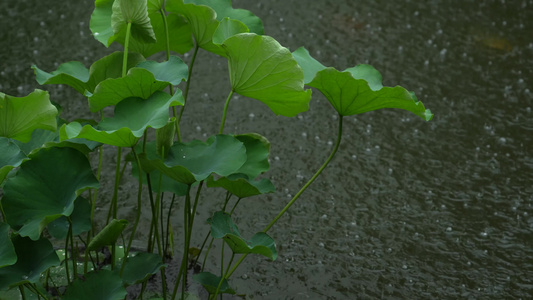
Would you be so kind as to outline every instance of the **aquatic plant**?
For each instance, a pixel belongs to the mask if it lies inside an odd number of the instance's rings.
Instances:
[[[235,293],[228,280],[249,254],[262,255],[274,261],[278,255],[274,238],[266,234],[321,173],[335,156],[342,139],[344,117],[385,108],[404,109],[429,122],[432,115],[413,93],[400,86],[384,88],[380,73],[370,65],[360,65],[341,71],[322,65],[303,47],[292,52],[264,33],[262,21],[249,11],[232,7],[231,1],[195,0],[96,0],[90,26],[95,38],[107,47],[113,43],[121,44],[125,50],[102,57],[88,68],[79,62],[63,63],[56,71],[47,72],[33,66],[39,84],[66,84],[87,98],[90,111],[101,114],[99,120],[77,120],[69,122],[60,118],[58,109],[51,103],[47,91],[37,90],[25,97],[19,98],[0,93],[0,178],[4,194],[0,203],[2,218],[0,225],[0,291],[18,289],[22,297],[31,292],[44,299],[123,299],[127,294],[125,287],[140,284],[143,292],[148,279],[159,272],[162,281],[160,299],[195,297],[187,292],[187,269],[204,255],[201,271],[192,278],[203,285],[213,300],[222,293]],[[324,95],[338,115],[337,139],[331,153],[311,178],[264,229],[248,238],[241,235],[231,218],[241,199],[274,192],[274,184],[261,175],[268,171],[270,144],[267,138],[255,133],[228,134],[223,132],[230,101],[234,93],[263,102],[274,114],[292,117],[308,110],[313,91],[304,86],[315,88]],[[189,99],[189,89],[194,86],[193,69],[199,49],[227,58],[230,83],[218,133],[203,140],[183,141],[179,124],[186,106],[201,99]],[[104,145],[116,146],[115,182],[105,225],[99,230],[95,218]],[[118,219],[119,188],[123,166],[131,162],[133,175],[138,181],[135,220]],[[145,253],[131,250],[140,221],[142,201],[149,201],[152,216]],[[217,273],[205,259],[216,239],[233,252],[230,261],[218,263],[224,267]],[[211,201],[212,217],[208,219],[210,233],[196,232],[193,227],[199,201]],[[182,202],[182,250],[176,249],[173,208],[176,201]],[[204,188],[223,188],[227,192],[221,204],[201,197]],[[175,254],[181,254],[181,262],[177,277],[171,283],[166,277],[167,260],[176,259]],[[207,235],[200,249],[191,246],[191,236]],[[171,52],[182,53],[193,52],[189,65]],[[161,62],[146,59],[159,52],[166,53],[166,60]],[[99,163],[94,174],[89,158],[98,154]],[[168,209],[164,209],[164,192],[173,195]],[[62,241],[61,250],[55,249],[50,239]],[[112,117],[104,116],[103,109],[113,107]],[[155,140],[148,140],[149,132],[155,132]],[[237,199],[229,210],[231,198]],[[124,238],[125,228],[132,231]]]

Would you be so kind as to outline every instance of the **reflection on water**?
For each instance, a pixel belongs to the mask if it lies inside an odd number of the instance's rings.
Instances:
[[[285,0],[255,1],[233,0],[235,6],[251,9],[264,20],[266,32],[293,50],[303,45],[324,64],[343,69],[359,63],[370,63],[381,71],[386,85],[400,84],[416,92],[418,96],[436,115],[428,124],[402,111],[387,110],[347,118],[344,140],[339,154],[324,174],[271,232],[281,249],[278,261],[272,263],[253,257],[236,274],[234,281],[240,292],[254,295],[254,299],[295,299],[394,298],[416,299],[441,298],[529,298],[533,293],[533,115],[532,111],[533,33],[533,1],[473,1],[353,1],[347,0],[307,1]],[[272,143],[271,176],[279,191],[273,196],[249,200],[237,211],[239,228],[246,234],[262,228],[314,172],[331,150],[337,123],[333,111],[316,90],[310,111],[292,119],[276,117],[258,102],[240,97],[233,101],[226,128],[237,133],[255,131],[268,137]],[[10,17],[1,20],[0,39],[5,43],[0,52],[0,90],[11,95],[24,95],[37,86],[28,65],[35,63],[47,70],[53,70],[60,63],[72,60],[90,62],[104,55],[103,47],[93,40],[87,28],[91,1],[83,1],[79,4],[7,0],[0,7]],[[226,70],[226,63],[203,52],[199,58],[205,60],[194,69],[198,76],[213,82],[203,87],[195,80],[191,97],[196,101],[185,114],[187,138],[198,138],[216,131],[217,124],[202,124],[202,116],[221,110],[228,90],[227,79],[219,80]],[[46,87],[52,91],[52,98],[65,108],[64,116],[91,115],[83,109],[84,101],[68,88]],[[199,219],[207,217],[212,208],[205,202]]]

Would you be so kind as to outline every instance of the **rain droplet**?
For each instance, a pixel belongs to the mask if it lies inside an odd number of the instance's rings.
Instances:
[[[487,237],[488,235],[488,233],[486,232],[481,232],[480,236],[481,235],[483,237]]]
[[[452,227],[447,227],[446,230],[448,232],[452,232]]]

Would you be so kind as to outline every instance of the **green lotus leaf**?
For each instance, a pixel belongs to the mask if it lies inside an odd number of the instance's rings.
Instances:
[[[212,40],[220,24],[224,23],[225,29],[218,32],[218,39],[225,40],[229,34],[233,34],[251,31],[258,34],[263,34],[263,28],[261,20],[250,12],[242,9],[233,9],[230,1],[226,0],[222,1],[198,1],[168,0],[165,6],[167,11],[183,15],[191,25],[191,29],[198,46],[213,53],[224,56],[225,52],[221,49],[219,45],[214,44]],[[227,21],[222,22],[225,18],[232,19]]]
[[[21,150],[18,145],[8,138],[0,137],[0,153],[2,153],[0,156],[0,183],[2,183],[7,175],[13,168],[18,166],[27,158],[25,154]]]
[[[187,185],[183,184],[181,180],[176,180],[162,173],[157,169],[154,168],[146,158],[146,154],[147,152],[152,159],[158,159],[160,156],[156,149],[156,143],[152,142],[146,143],[145,149],[146,153],[142,154],[141,165],[146,175],[146,170],[149,170],[148,173],[150,175],[152,191],[155,192],[170,192],[180,196],[185,196],[187,192]],[[132,175],[138,179],[138,170],[136,161],[132,161]],[[196,181],[193,175],[189,172],[185,170],[187,176],[192,183]],[[137,144],[136,148],[138,152],[142,152],[142,145]],[[166,168],[161,160],[162,168]],[[147,184],[147,180],[143,180],[143,184]],[[169,122],[172,129],[174,124]],[[170,149],[169,145],[168,149]]]
[[[148,13],[146,0],[115,0],[112,6],[111,24],[114,34],[117,35],[122,32],[125,32],[128,24],[131,23],[131,36],[135,39],[144,43],[156,43],[156,37],[152,27]]]
[[[233,174],[226,177],[222,177],[215,181],[212,176],[208,178],[207,185],[209,187],[219,187],[223,188],[229,192],[233,194],[239,198],[244,198],[258,195],[262,194],[271,193],[275,192],[275,188],[269,179],[262,179],[258,181],[249,180],[247,176],[243,174]]]
[[[174,141],[176,123],[175,125],[176,120],[173,116],[165,126],[156,130],[156,140],[155,147],[157,155],[163,158],[168,156],[168,153]]]
[[[12,265],[17,262],[17,255],[15,249],[11,240],[9,232],[10,228],[8,224],[0,222],[0,269],[6,266]]]
[[[165,126],[168,120],[168,107],[179,105],[183,103],[183,98],[180,90],[172,97],[166,93],[162,92],[155,92],[147,99],[136,98],[134,97],[125,99],[116,105],[115,109],[114,116],[110,118],[105,118],[95,127],[88,125],[83,126],[77,122],[72,122],[60,128],[60,134],[61,140],[66,140],[74,138],[82,138],[107,144],[122,147],[130,147],[136,144],[138,140],[143,134],[146,128],[151,127],[156,129]]]
[[[129,257],[123,271],[122,280],[125,284],[130,285],[136,284],[145,281],[153,275],[157,273],[160,269],[166,267],[162,259],[158,254],[150,253],[139,253],[132,257]],[[120,268],[117,268],[116,271],[118,274]]]
[[[4,196],[1,201],[6,217],[6,222],[22,236],[27,236],[34,240],[38,239],[43,229],[52,221],[62,216],[69,216],[74,208],[74,201],[81,192],[88,188],[98,188],[99,184],[93,173],[86,156],[79,151],[69,148],[45,148],[32,155],[30,160],[22,163],[17,174],[6,182],[4,189]]]
[[[223,43],[228,38],[240,33],[245,33],[249,32],[248,27],[240,21],[232,19],[226,17],[220,21],[219,25],[213,35],[212,41],[214,45],[219,45]],[[224,52],[222,49],[221,51],[223,54]]]
[[[245,145],[247,158],[245,163],[234,173],[242,173],[247,175],[251,179],[255,179],[259,175],[265,172],[269,169],[269,164],[268,160],[270,148],[270,142],[263,136],[259,134],[254,133],[244,134],[234,136]]]
[[[53,266],[58,266],[60,262],[58,257],[50,242],[45,237],[34,241],[29,238],[17,235],[10,239],[15,250],[17,259],[16,263],[2,268],[0,268],[0,290],[5,290],[9,288],[28,283],[37,283],[41,277],[41,273]]]
[[[68,286],[64,296],[61,300],[92,300],[96,299],[103,300],[116,300],[125,299],[127,292],[123,285],[121,277],[110,270],[99,270],[90,272],[84,275],[84,280],[80,279],[76,279],[72,284]]]
[[[260,18],[256,16],[251,12],[247,10],[243,9],[233,9],[231,0],[185,0],[186,3],[193,3],[197,5],[203,5],[211,7],[216,13],[216,18],[219,22],[226,18],[237,20],[241,22],[246,25],[250,32],[260,35],[264,34],[264,30],[262,22]]]
[[[91,65],[89,70],[81,63],[76,61],[64,63],[59,66],[57,70],[50,73],[43,71],[33,64],[32,68],[35,73],[37,82],[42,85],[49,84],[65,84],[70,86],[83,95],[88,91],[92,94],[96,86],[102,81],[109,78],[118,78],[122,76],[121,72],[123,61],[123,52],[115,52],[100,59]],[[137,53],[131,53],[128,57],[128,70],[133,67],[138,63],[144,60],[143,56]]]
[[[277,252],[274,241],[268,234],[261,232],[256,233],[249,241],[244,240],[241,236],[236,226],[231,219],[230,215],[224,212],[219,211],[214,213],[213,217],[208,219],[207,221],[211,226],[211,236],[214,238],[223,238],[234,253],[252,253],[261,255],[269,258],[273,260],[277,259]]]
[[[219,284],[222,278],[216,275],[209,272],[202,272],[197,274],[193,275],[193,280],[201,284],[206,289],[209,294],[215,294],[218,288],[219,294],[227,293],[228,294],[234,294],[236,293],[229,285],[228,281],[225,278],[219,288]]]
[[[184,63],[182,59],[176,56],[170,56],[169,60],[160,63],[153,61],[145,61],[138,64],[137,67],[145,69],[151,72],[154,76],[155,80],[169,83],[173,85],[177,85],[181,82],[187,79],[188,75],[188,66]]]
[[[107,47],[116,39],[116,37],[111,24],[112,10],[114,0],[95,0],[95,9],[91,15],[90,22],[90,29],[96,39]]]
[[[304,83],[307,84],[312,81],[316,74],[318,72],[326,68],[326,67],[312,57],[310,55],[307,49],[301,47],[292,53],[292,54],[295,59],[303,70],[304,74]]]
[[[15,139],[22,142],[28,142],[31,137],[31,133],[36,129],[41,129],[55,131],[57,123],[56,118],[58,111],[55,106],[50,103],[48,92],[37,89],[26,97],[13,97],[0,92],[0,121],[0,137],[5,137]]]
[[[242,166],[246,160],[246,149],[242,142],[232,136],[226,135],[217,135],[209,138],[205,143],[198,140],[195,140],[189,143],[175,143],[171,148],[168,156],[165,160],[165,165],[170,167],[179,166],[183,166],[193,174],[197,181],[203,180],[213,173],[217,174],[221,176],[226,176],[232,174]]]
[[[190,26],[182,16],[175,14],[169,14],[166,18],[168,28],[169,50],[182,54],[187,52],[193,47],[192,35]],[[157,41],[154,43],[147,43],[134,39],[129,39],[129,51],[140,53],[145,57],[149,57],[159,52],[167,50],[167,36],[165,32],[165,25],[161,13],[158,11],[149,14],[150,21],[154,31]],[[124,46],[125,40],[125,31],[117,37],[116,41]]]
[[[113,219],[110,223],[105,226],[91,241],[88,246],[88,250],[91,251],[97,250],[105,246],[111,245],[115,244],[115,243],[120,236],[122,232],[128,224],[128,220],[121,220]]]
[[[133,68],[128,71],[127,76],[121,78],[111,79],[107,79],[101,82],[95,89],[94,94],[87,94],[89,98],[89,104],[91,112],[96,112],[107,106],[115,105],[124,99],[132,97],[138,97],[144,99],[148,99],[154,93],[163,89],[169,85],[170,82],[158,81],[150,71],[143,68]]]
[[[139,155],[145,172],[151,172],[155,169],[177,181],[189,185],[195,182],[203,180],[213,173],[223,176],[230,175],[240,168],[246,160],[246,150],[242,142],[232,136],[226,135],[211,136],[206,142],[195,140],[189,143],[183,143],[177,142],[171,147],[168,156],[164,160],[152,151]]]
[[[216,18],[216,12],[211,8],[207,6],[191,4],[186,4],[181,0],[167,0],[165,6],[166,11],[183,15],[190,25],[191,30],[197,45],[206,50],[220,55],[224,53],[220,48],[212,43],[213,34],[214,34],[219,24]]]
[[[288,49],[283,47],[272,37],[258,35],[250,33],[242,33],[229,38],[222,44],[229,62],[230,79],[232,90],[244,96],[256,99],[266,104],[274,113],[291,117],[308,110],[311,97],[311,90],[304,90],[304,73]]]
[[[76,236],[89,231],[91,228],[91,206],[88,200],[80,196],[74,201],[74,208],[72,213],[70,216],[72,223],[72,234]],[[53,238],[60,239],[65,239],[68,233],[70,225],[68,221],[66,216],[62,216],[48,224],[48,231]]]
[[[165,51],[167,47],[167,37],[163,20],[161,14],[161,0],[150,0],[147,4],[147,8],[149,20],[156,39],[156,43],[148,43],[134,38],[129,40],[129,51],[139,53],[146,58],[161,51]],[[123,45],[125,42],[125,30],[115,34],[112,27],[112,7],[115,0],[100,0],[95,2],[95,9],[91,17],[90,28],[95,38],[107,47],[115,41]],[[175,14],[171,14],[167,16],[168,33],[170,50],[182,54],[190,50],[192,46],[192,36],[190,27],[181,16]]]
[[[322,92],[341,116],[348,116],[376,110],[384,108],[395,108],[407,110],[413,113],[427,121],[431,120],[432,116],[430,110],[426,110],[422,102],[418,101],[414,93],[408,91],[404,88],[399,86],[393,87],[384,87],[378,90],[372,90],[367,80],[371,81],[373,88],[377,87],[375,78],[365,79],[355,79],[350,71],[341,72],[330,67],[318,72],[313,80],[309,85],[316,88]],[[375,72],[370,72],[366,71],[365,75],[377,76]]]

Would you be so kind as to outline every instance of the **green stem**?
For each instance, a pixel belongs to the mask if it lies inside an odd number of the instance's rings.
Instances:
[[[140,220],[141,215],[142,197],[142,187],[143,183],[142,179],[143,175],[140,160],[135,150],[135,146],[131,147],[135,160],[137,164],[139,180],[138,187],[137,208],[136,213],[136,217],[132,232],[129,239],[128,244],[125,250],[123,261],[120,272],[121,277],[128,258],[128,257],[136,231],[138,225]]]
[[[23,285],[19,285],[19,289],[21,296],[22,300],[26,300],[25,292],[24,291],[24,287]]]
[[[173,194],[173,196],[168,210],[167,217],[167,223],[166,227],[167,235],[166,233],[165,252],[165,256],[167,252],[168,254],[168,248],[170,244],[170,225],[171,227],[170,218],[172,209],[176,198],[176,194]]]
[[[132,23],[130,21],[127,25],[125,41],[124,48],[123,64],[122,73],[122,77],[125,77],[127,73],[128,52],[129,43],[129,39],[130,39]]]
[[[233,89],[232,89],[229,94],[225,103],[222,120],[219,132],[219,134],[222,134],[223,132],[226,119],[227,111],[229,104],[229,103],[234,92]]]
[[[69,237],[71,236],[71,232],[72,228],[70,225],[69,227],[65,242],[65,254],[64,252],[65,257],[64,260],[65,264],[65,268],[67,280],[68,285],[70,285],[70,274],[68,264],[68,251]]]
[[[68,234],[69,232],[70,238],[69,236],[71,247],[71,255],[70,255],[73,267],[73,273],[74,281],[77,277],[77,255],[75,255],[76,252],[74,247],[73,236],[73,231],[72,229],[73,225],[72,221],[70,217],[67,217],[67,218],[69,225],[69,229]],[[68,264],[66,264],[67,269],[68,268]]]
[[[330,155],[325,162],[315,174],[301,189],[291,200],[277,216],[267,225],[263,231],[266,233],[276,222],[292,205],[310,185],[321,173],[325,169],[336,153],[339,147],[342,137],[342,128],[343,116],[339,115],[339,124],[337,140],[335,145]],[[246,257],[248,253],[243,254],[231,270],[225,277],[227,279],[229,278]]]
[[[95,229],[93,219],[94,221],[94,215],[96,207],[96,203],[98,191],[99,190],[95,188],[93,196],[91,199],[91,213],[90,217],[91,223],[91,228],[87,235],[87,244],[90,243],[90,242],[92,238],[95,234]],[[96,176],[98,181],[99,181],[101,177],[101,173],[103,158],[103,146],[99,147],[99,160],[98,164],[97,175]],[[84,268],[84,274],[86,274],[88,270],[88,268],[89,252],[87,246],[85,249]]]
[[[188,232],[187,227],[188,223],[187,219],[187,211],[188,207],[187,202],[191,203],[190,202],[190,193],[191,185],[188,185],[186,195],[186,201],[184,211],[184,231],[185,235],[184,240],[184,251],[181,264],[176,279],[171,299],[174,300],[176,296],[178,288],[179,285],[182,278],[182,273],[187,273],[184,269],[186,270],[186,266],[187,260],[186,262],[188,251],[188,247],[187,243],[188,239],[187,236]],[[186,285],[185,281],[182,285]]]
[[[177,119],[178,125],[181,120],[184,111],[188,98],[189,91],[191,79],[195,62],[199,48],[199,46],[196,42],[192,58],[190,63],[189,68],[188,76],[185,89],[183,93],[184,100],[184,104],[181,108],[180,113]],[[178,140],[181,141],[180,137]]]
[[[110,221],[111,215],[113,219],[117,219],[117,208],[118,194],[118,190],[120,183],[120,169],[122,152],[122,148],[118,146],[117,151],[117,157],[115,173],[115,180],[113,194],[109,213],[108,211],[107,223],[106,221],[107,225]]]

